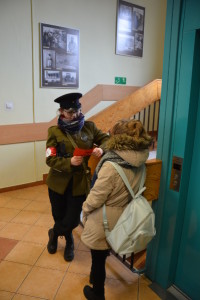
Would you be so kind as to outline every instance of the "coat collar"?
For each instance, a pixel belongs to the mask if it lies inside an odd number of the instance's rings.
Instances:
[[[138,167],[145,163],[148,158],[149,154],[149,150],[147,149],[141,151],[129,150],[120,150],[122,151],[117,150],[113,151],[118,155],[124,160],[128,162],[129,164],[133,166]]]

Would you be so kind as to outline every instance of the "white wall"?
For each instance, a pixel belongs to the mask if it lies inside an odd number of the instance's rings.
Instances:
[[[0,81],[1,85],[0,90],[0,125],[6,124],[27,123],[33,123],[33,102],[32,79],[32,54],[31,31],[31,23],[30,12],[31,10],[30,1],[24,0],[18,0],[14,1],[10,0],[0,0],[0,67]],[[14,106],[13,111],[5,111],[4,107],[6,102],[13,102]]]
[[[0,0],[0,38],[1,42],[0,51],[0,80],[1,84],[0,93],[0,125],[40,122],[48,122],[56,116],[57,105],[52,101],[57,97],[63,94],[74,91],[85,93],[98,84],[114,84],[114,76],[127,77],[127,85],[141,86],[152,80],[162,77],[162,65],[164,42],[166,4],[167,0],[130,0],[129,2],[145,7],[144,49],[142,58],[115,55],[116,16],[117,6],[117,0],[20,0]],[[40,54],[39,23],[45,23],[80,30],[80,85],[78,89],[64,89],[40,88]],[[41,180],[43,172],[47,171],[43,154],[39,150],[45,148],[45,142],[28,145],[9,145],[9,154],[5,150],[6,146],[0,146],[0,157],[4,156],[4,164],[0,159],[0,178],[5,177],[0,182],[0,188],[25,183],[22,166],[17,180],[10,178],[9,174],[16,171],[9,162],[10,153],[19,151],[23,153],[33,161],[34,169],[30,171],[29,182]],[[5,102],[13,103],[13,110],[5,110]]]

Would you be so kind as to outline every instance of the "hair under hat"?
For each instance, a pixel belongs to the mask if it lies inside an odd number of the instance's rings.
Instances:
[[[82,96],[82,94],[80,93],[70,93],[61,96],[55,99],[54,102],[59,103],[61,108],[66,109],[71,109],[69,108],[78,109],[81,107],[81,102],[80,104],[79,100]]]

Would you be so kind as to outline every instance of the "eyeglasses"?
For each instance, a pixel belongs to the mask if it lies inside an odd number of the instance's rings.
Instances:
[[[82,109],[74,109],[70,108],[70,109],[67,110],[67,109],[62,110],[67,114],[71,116],[75,114],[80,114],[81,110]]]

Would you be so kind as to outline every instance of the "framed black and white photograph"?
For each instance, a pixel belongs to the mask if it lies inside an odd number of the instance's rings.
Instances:
[[[117,19],[116,42],[116,54],[123,55],[141,57],[143,56],[143,52],[144,30],[145,8],[122,0],[118,0],[117,13]]]
[[[48,24],[40,23],[40,29],[41,51],[41,87],[64,88],[79,88],[79,30],[57,26]]]

